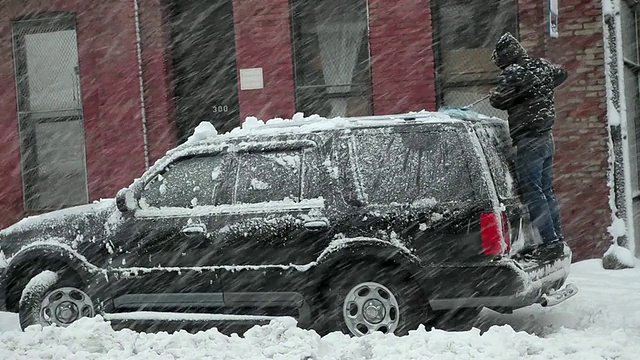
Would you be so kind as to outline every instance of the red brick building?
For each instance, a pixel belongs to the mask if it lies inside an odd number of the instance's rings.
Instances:
[[[601,256],[612,241],[607,228],[612,222],[609,180],[609,151],[631,148],[626,141],[609,141],[607,79],[601,0],[561,0],[558,39],[549,37],[547,3],[533,0],[326,0],[178,0],[65,0],[7,0],[0,2],[0,144],[3,159],[0,163],[0,228],[9,225],[25,215],[113,196],[183,138],[202,120],[208,120],[224,131],[239,125],[246,116],[290,118],[297,111],[328,116],[380,114],[436,109],[443,105],[465,105],[485,95],[495,84],[497,73],[489,58],[494,42],[505,30],[516,34],[532,54],[566,65],[571,77],[557,92],[558,117],[555,134],[557,148],[556,181],[567,233],[578,259]],[[627,186],[630,172],[614,172],[624,191],[614,202],[631,203]],[[635,0],[604,0],[614,5],[629,4],[629,11],[638,11]],[[477,106],[479,111],[500,115],[485,102]],[[619,215],[626,220],[631,208]]]

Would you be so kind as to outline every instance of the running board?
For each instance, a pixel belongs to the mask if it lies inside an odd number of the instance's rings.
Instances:
[[[575,285],[571,284],[567,284],[563,289],[556,291],[553,290],[548,293],[543,295],[538,302],[544,307],[548,307],[557,305],[576,295],[578,293],[578,289]]]
[[[271,307],[295,309],[298,313],[297,320],[300,326],[307,326],[310,322],[311,311],[309,305],[301,294],[296,292],[228,292],[224,293],[166,293],[144,294],[128,294],[119,296],[112,300],[114,311],[108,310],[104,312],[116,320],[123,320],[121,314],[134,314],[128,316],[140,316],[144,318],[131,318],[131,320],[153,320],[172,321],[174,317],[181,321],[262,321],[267,322],[280,316],[244,315],[237,315],[215,314],[222,309],[230,309],[247,307],[256,308],[267,308]],[[165,309],[186,309],[194,307],[210,309],[211,313],[198,313],[167,311],[157,311]],[[168,317],[162,314],[171,314]],[[158,316],[153,319],[149,316]]]
[[[112,313],[106,313],[101,316],[108,321],[151,321],[174,322],[222,322],[245,323],[267,323],[280,317],[275,316],[241,315],[219,314],[193,313],[174,313],[164,312],[142,311],[133,311],[135,312]]]

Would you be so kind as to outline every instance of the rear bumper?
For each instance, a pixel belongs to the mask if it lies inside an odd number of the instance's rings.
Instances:
[[[571,250],[566,246],[564,255],[552,261],[544,263],[518,261],[511,259],[504,259],[492,262],[476,264],[455,264],[438,267],[436,278],[440,278],[432,294],[429,304],[433,310],[446,310],[473,307],[488,307],[499,311],[504,310],[511,310],[528,306],[542,301],[543,296],[553,290],[562,287],[568,277],[571,263]]]

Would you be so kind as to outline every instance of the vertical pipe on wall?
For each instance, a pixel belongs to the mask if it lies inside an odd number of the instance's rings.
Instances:
[[[145,169],[149,169],[149,157],[148,138],[147,129],[146,108],[144,96],[144,83],[142,71],[142,57],[141,42],[140,19],[138,0],[133,0],[136,34],[136,47],[138,63],[138,74],[140,94],[141,113],[143,136],[144,155],[145,165]]]

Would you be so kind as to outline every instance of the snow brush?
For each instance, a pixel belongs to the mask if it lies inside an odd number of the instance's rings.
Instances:
[[[463,107],[445,107],[441,109],[444,110],[459,110],[464,111],[468,110],[476,105],[481,102],[487,99],[492,95],[490,94],[486,94],[485,96],[475,101],[470,104]]]
[[[462,118],[474,117],[470,114],[474,112],[469,110],[474,106],[483,101],[489,98],[492,94],[488,94],[483,97],[466,106],[462,107],[442,107],[439,111],[447,114],[451,116]]]
[[[489,94],[487,94],[483,97],[477,100],[466,106],[461,108],[461,110],[467,110],[471,108],[481,102],[487,99],[491,96],[490,92]]]

